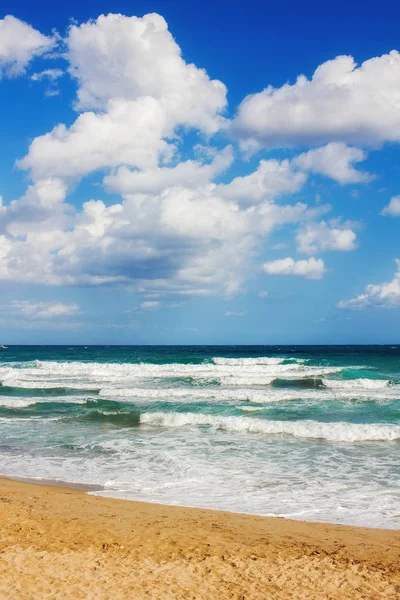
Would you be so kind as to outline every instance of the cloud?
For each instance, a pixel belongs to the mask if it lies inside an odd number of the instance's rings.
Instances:
[[[100,15],[97,20],[78,25],[74,25],[70,28],[67,41],[71,75],[78,80],[78,109],[107,109],[108,102],[117,98],[133,100],[148,97],[160,102],[165,110],[176,121],[191,127],[197,127],[210,134],[216,132],[222,124],[220,114],[226,107],[226,88],[220,81],[210,80],[205,70],[186,63],[182,58],[180,48],[169,31],[165,20],[160,14],[152,13],[139,18],[134,16],[128,17],[118,14]]]
[[[5,206],[0,197],[0,234],[5,232],[16,236],[25,235],[29,232],[45,233],[44,228],[50,229],[67,223],[64,212],[67,207],[62,203],[65,199],[67,191],[66,187],[62,181],[58,179],[42,180],[33,185],[28,186],[26,193],[19,199],[12,201],[9,205]]]
[[[269,294],[269,292],[264,290],[265,291],[261,291],[258,293],[258,297],[262,298],[266,298]]]
[[[301,154],[292,161],[293,165],[305,171],[309,171],[327,176],[337,181],[341,184],[361,183],[370,181],[373,177],[369,173],[356,170],[351,164],[364,161],[367,157],[366,153],[359,149],[354,147],[349,147],[345,144],[337,142],[328,144],[326,146]]]
[[[10,15],[6,15],[0,22],[0,76],[15,77],[24,74],[30,62],[36,57],[43,55],[54,47],[57,42],[57,36],[54,35],[50,37],[45,36],[28,24]]]
[[[400,216],[400,195],[392,197],[388,205],[382,210],[380,214],[384,216],[391,216],[396,217]]]
[[[123,194],[131,193],[138,194],[157,194],[168,188],[186,186],[192,188],[207,184],[218,175],[222,173],[229,168],[233,161],[233,154],[231,146],[227,146],[222,151],[217,153],[213,158],[212,162],[205,164],[198,161],[190,160],[178,163],[175,167],[158,167],[144,171],[133,171],[124,166],[119,168],[116,173],[105,177],[104,182],[105,186],[111,191]]]
[[[238,312],[230,311],[226,311],[225,314],[226,317],[241,317],[247,314],[247,311]]]
[[[400,74],[400,54],[394,50],[388,54],[372,58],[357,66],[352,56],[339,56],[320,65],[315,71],[311,80],[303,75],[299,76],[293,85],[287,83],[280,88],[268,87],[261,92],[247,96],[241,104],[233,124],[233,131],[244,143],[244,147],[255,148],[262,146],[271,147],[283,147],[300,145],[317,146],[331,142],[335,142],[376,147],[387,141],[400,141],[400,89],[398,85]]]
[[[53,82],[64,75],[64,73],[61,69],[55,68],[53,69],[47,69],[33,74],[30,78],[33,81],[37,81],[48,80],[51,82]]]
[[[308,223],[317,233],[312,244],[320,249],[318,222],[330,208],[321,204],[311,207],[290,197],[301,190],[312,173],[325,171],[329,176],[345,180],[354,177],[352,164],[362,159],[362,151],[334,144],[291,160],[262,159],[251,172],[229,180],[226,173],[235,158],[232,146],[214,148],[209,137],[225,128],[226,88],[220,81],[210,79],[205,70],[183,60],[180,49],[162,17],[152,13],[141,18],[110,15],[70,27],[66,41],[66,58],[69,62],[69,72],[78,84],[75,108],[79,114],[71,125],[60,124],[32,141],[27,154],[16,164],[30,172],[31,182],[23,197],[0,206],[0,280],[56,285],[126,285],[133,291],[142,293],[145,302],[154,301],[145,294],[199,295],[218,294],[230,296],[239,291],[244,281],[259,268],[258,261],[272,232],[287,224],[296,224],[304,232]],[[103,189],[121,195],[104,201],[89,196],[81,206],[67,205],[68,196],[82,178],[98,170]],[[295,262],[291,272],[308,277],[322,276],[325,268],[321,260]],[[51,68],[35,75],[35,80],[57,76]],[[330,169],[328,162],[334,158],[339,166]],[[341,231],[345,227],[328,225]]]
[[[250,205],[255,203],[280,197],[285,194],[293,194],[300,190],[307,179],[307,175],[293,168],[288,160],[279,161],[274,159],[268,160],[261,160],[256,170],[247,176],[236,177],[228,184],[219,186],[219,192],[225,198],[246,205]]]
[[[79,314],[79,307],[76,303],[68,304],[53,302],[48,302],[32,303],[28,301],[13,301],[9,307],[14,313],[18,313],[19,315],[31,320],[46,319],[54,319],[70,317]]]
[[[144,301],[140,304],[140,308],[144,310],[153,310],[159,308],[160,304],[160,302],[158,301]]]
[[[333,250],[342,251],[348,251],[356,249],[356,233],[346,225],[342,225],[336,220],[328,222],[322,221],[318,223],[309,223],[304,225],[296,234],[297,250],[302,253],[313,254],[323,251]]]
[[[302,260],[296,261],[290,257],[264,263],[263,268],[264,272],[271,275],[294,275],[303,277],[309,279],[321,279],[326,270],[323,260],[312,257],[306,260]]]
[[[75,285],[133,284],[151,293],[208,294],[213,293],[230,295],[238,291],[242,283],[254,267],[254,262],[266,238],[274,229],[287,223],[301,223],[318,218],[330,208],[322,205],[310,209],[305,203],[275,204],[273,196],[283,189],[274,181],[275,172],[281,173],[280,161],[274,161],[271,188],[264,172],[266,161],[261,161],[254,173],[234,180],[234,189],[247,189],[246,202],[239,202],[240,195],[227,193],[228,185],[208,182],[209,171],[201,184],[204,173],[196,184],[192,180],[193,169],[182,168],[179,178],[175,169],[173,176],[161,169],[163,178],[181,184],[159,190],[160,182],[151,187],[151,177],[143,178],[141,193],[124,193],[121,201],[107,207],[103,201],[89,200],[79,209],[72,210],[64,201],[68,188],[61,178],[41,179],[29,188],[25,196],[3,208],[3,235],[0,239],[0,279],[33,281],[54,285],[64,284]],[[222,164],[230,162],[230,147],[217,153],[211,165],[215,175]],[[291,173],[286,160],[282,172]],[[202,170],[199,161],[195,169]],[[144,193],[146,184],[149,193]]]
[[[397,271],[391,281],[380,284],[371,284],[367,285],[363,293],[347,301],[340,301],[337,306],[342,309],[356,310],[360,310],[368,308],[395,308],[400,306],[400,260],[396,258]]]
[[[154,168],[160,160],[169,156],[173,149],[168,142],[163,139],[166,135],[172,137],[175,123],[167,121],[162,106],[151,97],[143,97],[135,101],[115,99],[110,101],[107,112],[101,113],[88,112],[81,114],[70,128],[62,124],[57,125],[52,131],[36,138],[31,143],[28,154],[16,163],[18,167],[29,170],[34,180],[56,177],[69,182],[79,181],[82,177],[98,170],[115,167],[124,164],[141,168]]]
[[[179,47],[172,36],[163,17],[154,13],[141,18],[118,15],[101,15],[97,20],[70,27],[66,42],[70,73],[78,82],[76,109],[80,111],[85,110],[69,128],[60,123],[50,132],[34,139],[26,156],[18,162],[18,166],[29,171],[35,180],[52,177],[75,181],[94,171],[121,166],[155,170],[160,162],[170,160],[176,149],[173,139],[177,128],[195,129],[211,136],[226,124],[222,114],[226,106],[226,88],[220,81],[210,80],[206,71],[184,61]]]

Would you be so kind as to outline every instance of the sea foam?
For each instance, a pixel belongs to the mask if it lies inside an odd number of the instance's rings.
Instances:
[[[143,424],[167,427],[202,426],[210,426],[231,431],[271,435],[287,435],[300,438],[323,439],[330,441],[343,442],[384,441],[395,441],[400,439],[400,425],[372,424],[357,424],[342,422],[331,422],[327,423],[308,420],[295,422],[254,419],[248,417],[218,416],[204,414],[155,412],[156,413],[145,413],[140,416],[140,422]]]

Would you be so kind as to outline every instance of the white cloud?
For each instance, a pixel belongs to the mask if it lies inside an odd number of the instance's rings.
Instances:
[[[79,307],[76,303],[66,304],[55,302],[48,302],[32,303],[28,301],[13,301],[10,306],[10,309],[14,312],[28,319],[34,320],[41,319],[53,319],[69,317],[79,314]]]
[[[120,100],[111,100],[108,107],[108,112],[98,114],[87,112],[80,115],[73,125],[69,128],[62,124],[56,126],[51,132],[34,139],[30,146],[28,154],[16,164],[21,168],[29,170],[35,180],[53,177],[61,178],[65,180],[77,180],[90,173],[102,169],[116,167],[122,164],[143,168],[154,168],[161,158],[169,156],[171,151],[170,144],[162,138],[166,136],[172,136],[174,123],[168,126],[162,107],[152,97],[143,97],[136,101]]]
[[[345,225],[341,225],[340,222],[334,220],[329,222],[322,221],[318,223],[313,222],[304,225],[296,234],[297,250],[307,254],[314,254],[323,251],[333,250],[344,251],[354,250],[356,247],[356,233],[351,229]]]
[[[261,92],[247,96],[240,105],[233,127],[237,135],[244,141],[247,148],[263,146],[272,147],[283,147],[297,145],[320,145],[331,142],[341,142],[358,145],[377,146],[386,141],[400,141],[400,89],[398,83],[400,75],[400,54],[394,50],[388,54],[368,60],[358,67],[351,56],[339,56],[320,65],[310,81],[302,74],[292,86],[288,82],[280,88],[268,87]]]
[[[304,203],[281,205],[266,201],[243,207],[219,195],[220,186],[213,184],[191,188],[183,186],[167,189],[156,195],[128,194],[122,202],[107,206],[101,201],[90,200],[74,212],[62,200],[65,194],[65,186],[57,179],[41,181],[31,187],[23,198],[3,207],[3,233],[0,237],[0,279],[70,285],[85,284],[96,285],[118,283],[130,284],[149,293],[173,292],[183,294],[235,293],[254,267],[254,263],[268,235],[277,227],[287,223],[298,223],[317,218],[327,209],[323,206],[311,209]]]
[[[331,178],[342,184],[358,183],[370,181],[372,177],[369,173],[356,170],[351,164],[364,161],[367,157],[366,153],[359,149],[354,147],[349,147],[345,144],[337,142],[328,144],[326,146],[301,154],[292,161],[293,165],[303,170],[321,174]]]
[[[400,306],[400,260],[396,259],[397,271],[391,281],[380,284],[371,284],[367,285],[363,293],[347,301],[340,301],[337,306],[342,309],[359,310],[375,307],[376,308],[395,308]]]
[[[29,170],[34,180],[52,177],[75,181],[94,171],[125,165],[141,169],[156,169],[160,161],[170,160],[176,149],[173,139],[177,128],[196,129],[208,135],[216,133],[225,123],[222,113],[226,106],[226,87],[219,81],[209,79],[206,71],[184,61],[179,47],[168,30],[166,22],[159,14],[149,14],[141,18],[110,14],[84,24],[71,26],[66,42],[68,47],[67,56],[70,62],[69,73],[78,80],[77,110],[92,110],[81,114],[69,128],[62,124],[58,125],[50,132],[34,139],[27,155],[17,163],[21,168]]]
[[[312,257],[306,260],[302,260],[296,261],[290,257],[264,263],[263,268],[264,272],[271,275],[295,275],[310,279],[319,279],[325,274],[326,270],[323,260]]]
[[[247,311],[238,312],[230,311],[226,311],[225,314],[226,317],[241,317],[247,314]]]
[[[6,15],[0,22],[0,76],[14,77],[24,74],[29,64],[35,57],[40,56],[52,49],[57,41],[56,36],[47,37],[36,30],[26,23],[10,15]]]
[[[56,81],[56,80],[64,75],[64,73],[61,69],[55,68],[51,69],[47,69],[33,74],[30,78],[33,81],[37,81],[48,80],[52,82]]]
[[[205,71],[185,61],[162,16],[152,14],[141,18],[110,15],[69,28],[66,57],[70,62],[70,71],[78,84],[76,110],[83,111],[71,126],[61,124],[32,141],[27,155],[17,164],[30,172],[32,182],[23,197],[0,207],[0,279],[54,285],[102,285],[123,284],[143,294],[142,310],[155,308],[155,298],[145,294],[180,295],[234,294],[254,271],[271,231],[286,224],[305,224],[318,220],[331,208],[323,205],[311,209],[305,202],[284,201],[284,196],[299,193],[311,172],[324,169],[331,176],[344,179],[352,177],[352,164],[361,158],[360,151],[344,147],[345,160],[340,163],[338,150],[320,149],[316,155],[303,154],[298,160],[262,160],[252,173],[219,183],[217,178],[229,168],[234,157],[231,146],[217,150],[206,137],[225,127],[226,88],[221,82],[211,80]],[[89,198],[82,206],[72,207],[66,203],[69,192],[80,179],[100,169],[105,188],[123,196],[112,203]],[[290,272],[312,278],[323,275],[324,267],[321,259],[295,262]],[[331,172],[326,165],[333,154],[342,167]],[[48,70],[36,75],[36,79],[57,77]],[[197,158],[187,161],[188,154]]]
[[[117,98],[133,100],[140,98],[150,97],[160,102],[174,121],[212,133],[216,132],[222,124],[220,114],[226,107],[226,87],[218,80],[210,80],[205,70],[187,63],[182,59],[181,50],[168,30],[168,26],[164,18],[158,14],[152,13],[140,18],[134,16],[128,17],[118,14],[100,15],[97,20],[71,27],[67,40],[71,74],[78,79],[78,106],[82,109],[106,109],[109,101]]]
[[[400,195],[392,197],[388,205],[382,210],[380,214],[386,216],[391,216],[396,217],[400,216]]]
[[[158,301],[143,301],[140,306],[141,309],[146,310],[153,310],[160,307],[160,302]]]
[[[269,292],[264,290],[265,291],[261,291],[258,293],[258,297],[262,298],[266,298],[269,294]]]
[[[207,184],[218,175],[226,170],[232,164],[233,158],[232,147],[228,146],[215,155],[211,163],[205,164],[198,161],[190,160],[178,163],[175,167],[158,167],[144,171],[133,171],[124,166],[119,168],[116,173],[105,177],[104,182],[107,188],[111,191],[123,194],[131,193],[138,194],[157,194],[170,187],[180,187],[184,185],[191,188]]]
[[[270,200],[286,194],[293,194],[300,190],[307,179],[307,175],[292,168],[291,163],[287,160],[280,161],[273,159],[269,160],[261,160],[257,169],[249,175],[235,178],[228,184],[219,186],[219,193],[225,198],[245,205],[249,205],[266,200]]]

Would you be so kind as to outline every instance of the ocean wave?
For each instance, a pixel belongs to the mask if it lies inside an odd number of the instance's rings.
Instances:
[[[0,407],[10,408],[15,409],[24,408],[28,407],[37,403],[37,399],[35,398],[31,398],[28,400],[19,399],[11,398],[0,398]]]
[[[165,364],[143,363],[136,364],[124,363],[92,363],[70,362],[61,363],[50,361],[46,362],[37,361],[36,367],[19,370],[18,377],[23,375],[50,376],[87,376],[96,378],[117,377],[123,376],[138,377],[195,376],[207,376],[236,374],[240,372],[278,376],[279,373],[289,372],[298,373],[319,373],[323,374],[340,372],[344,367],[329,367],[309,366],[296,363],[282,364],[256,363],[252,364],[242,363],[238,364],[232,363],[210,364],[212,363],[191,364],[171,363]],[[15,378],[15,371],[11,369],[0,370],[0,379],[6,379],[11,376]]]
[[[140,423],[140,413],[137,411],[121,411],[93,410],[85,414],[71,417],[67,416],[60,419],[61,420],[69,420],[85,422],[91,422],[97,424],[105,424],[121,428],[137,427]]]
[[[266,392],[247,389],[232,390],[214,389],[190,389],[180,388],[176,389],[172,388],[155,389],[141,388],[125,388],[121,389],[115,388],[101,388],[99,396],[107,398],[117,398],[123,401],[131,399],[141,399],[167,402],[166,401],[175,402],[181,400],[190,402],[205,401],[209,400],[211,402],[215,400],[220,402],[229,401],[237,402],[240,401],[269,402],[279,401],[280,397],[270,397]]]
[[[215,365],[247,366],[256,365],[275,365],[283,363],[285,361],[292,360],[294,363],[296,359],[288,359],[275,357],[269,357],[247,358],[231,358],[215,357],[211,359]],[[304,359],[297,359],[298,363],[304,362]]]
[[[88,392],[93,393],[98,393],[99,389],[94,387],[93,383],[74,382],[73,385],[69,386],[67,381],[58,382],[54,380],[50,381],[35,379],[34,380],[14,379],[9,378],[6,382],[7,386],[0,383],[0,397],[5,389],[12,390],[20,390],[36,392],[42,391],[49,395],[53,394],[57,395]]]
[[[350,443],[368,441],[393,441],[400,440],[400,425],[374,424],[356,424],[341,422],[298,421],[294,422],[255,419],[248,417],[220,416],[190,413],[178,413],[155,412],[140,414],[140,424],[167,427],[200,426],[207,426],[237,432],[273,435],[285,435],[298,438],[319,439],[335,442],[346,442]]]
[[[292,388],[294,387],[304,389],[320,389],[325,387],[326,380],[322,380],[321,378],[309,377],[305,377],[298,379],[295,378],[291,379],[284,379],[276,378],[271,382],[273,386],[280,388]]]
[[[338,379],[336,380],[332,379],[328,379],[324,380],[324,384],[327,388],[331,388],[352,389],[352,390],[357,389],[379,390],[384,389],[391,385],[391,381],[387,380],[383,380],[362,378],[356,378],[358,379],[346,380]]]

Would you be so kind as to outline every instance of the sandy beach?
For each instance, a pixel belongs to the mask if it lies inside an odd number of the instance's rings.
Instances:
[[[237,600],[304,599],[357,599],[400,598],[400,532],[300,522],[277,518],[268,518],[197,509],[165,506],[91,496],[80,490],[0,479],[0,596],[1,600],[74,598],[79,599],[108,599],[207,600],[233,598]]]

